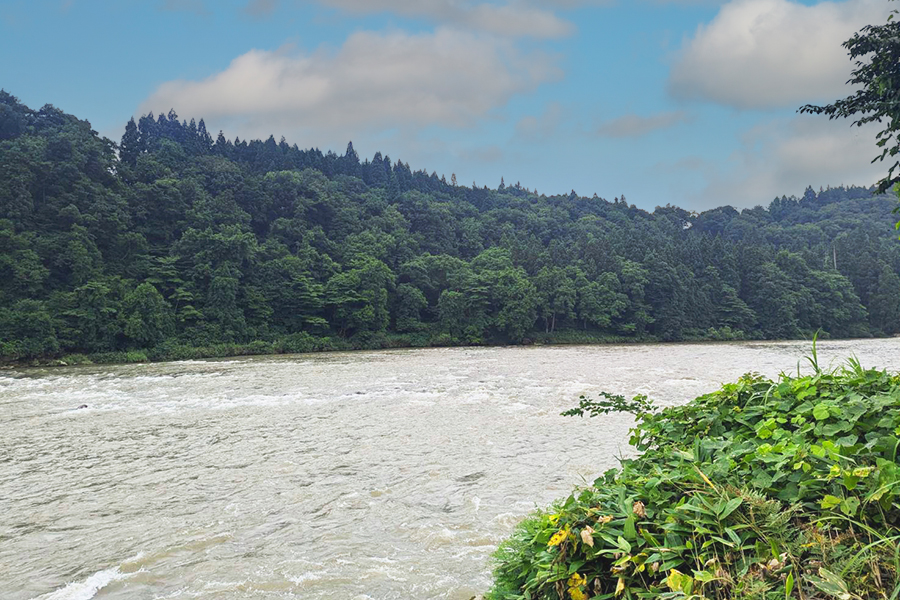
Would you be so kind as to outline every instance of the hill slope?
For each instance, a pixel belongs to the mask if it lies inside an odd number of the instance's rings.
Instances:
[[[537,195],[518,185],[493,189],[464,187],[380,155],[361,163],[351,144],[343,156],[267,141],[212,140],[203,122],[181,122],[174,113],[130,122],[119,148],[96,134],[87,123],[47,105],[36,112],[0,91],[0,358],[7,360],[144,349],[153,357],[181,357],[189,347],[257,343],[246,351],[300,351],[324,348],[595,339],[793,338],[820,329],[833,336],[883,335],[900,332],[900,247],[892,228],[895,198],[873,197],[866,188],[834,188],[741,211],[727,207],[696,214],[668,206],[649,213],[616,199]]]

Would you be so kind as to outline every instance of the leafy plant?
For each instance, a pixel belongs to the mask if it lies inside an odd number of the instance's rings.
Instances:
[[[604,392],[597,401],[582,398],[578,407],[563,414],[599,416],[622,410],[636,415],[638,422],[631,432],[630,443],[644,454],[621,462],[621,469],[609,471],[591,486],[526,519],[496,553],[495,583],[487,598],[494,600],[653,598],[839,598],[897,598],[900,593],[900,470],[897,460],[900,443],[900,377],[861,368],[857,361],[835,372],[821,371],[812,357],[816,372],[807,376],[781,376],[774,381],[751,374],[680,407],[657,410],[645,396],[628,400]]]

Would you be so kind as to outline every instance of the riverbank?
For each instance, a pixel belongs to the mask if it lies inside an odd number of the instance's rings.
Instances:
[[[658,411],[644,395],[631,400],[603,393],[598,402],[582,398],[580,407],[562,414],[597,416],[623,412],[633,414],[639,423],[632,431],[630,443],[640,454],[573,494],[523,521],[495,555],[497,567],[489,600],[539,600],[658,597],[785,599],[800,598],[897,598],[900,593],[900,474],[897,462],[900,431],[900,376],[863,368],[854,360],[835,372],[820,371],[814,345],[811,376],[769,379],[751,374],[682,406]]]
[[[374,336],[365,339],[351,338],[318,337],[304,334],[299,334],[274,341],[256,341],[244,344],[226,343],[197,346],[182,344],[166,344],[150,349],[97,353],[72,353],[59,356],[18,360],[0,359],[0,368],[70,366],[98,364],[128,364],[255,356],[374,350],[458,347],[500,347],[510,345],[502,342],[473,344],[438,336],[391,334]],[[631,337],[594,335],[577,332],[562,332],[557,335],[541,335],[517,345],[593,345],[654,343],[660,341],[651,336]]]
[[[63,366],[132,364],[256,356],[375,350],[455,347],[498,347],[511,346],[629,345],[638,344],[758,341],[802,341],[814,337],[812,331],[807,338],[779,339],[768,339],[726,329],[692,333],[679,341],[666,341],[650,335],[632,336],[605,335],[575,330],[565,330],[552,333],[538,333],[518,344],[495,341],[480,343],[471,343],[442,336],[431,336],[423,334],[384,334],[361,338],[318,337],[303,333],[289,336],[273,341],[255,341],[243,344],[223,343],[198,346],[174,343],[168,343],[149,349],[96,353],[71,353],[55,356],[25,359],[11,359],[0,357],[0,369]],[[827,335],[820,334],[818,339],[829,339]]]

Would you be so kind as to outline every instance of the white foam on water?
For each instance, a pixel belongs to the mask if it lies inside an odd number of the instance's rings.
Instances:
[[[287,580],[298,586],[301,586],[308,582],[321,580],[329,574],[323,570],[319,572],[309,572],[294,576],[287,577]]]
[[[101,590],[112,582],[125,578],[127,575],[120,572],[119,567],[116,567],[95,573],[82,582],[74,582],[69,584],[65,587],[33,599],[35,600],[91,600]]]
[[[143,567],[134,572],[128,567],[132,563],[138,563],[144,558],[144,552],[139,552],[138,554],[124,561],[121,565],[95,573],[82,582],[73,582],[60,589],[37,597],[32,600],[90,600],[95,597],[97,593],[111,583],[127,578],[137,572],[143,572]],[[120,569],[124,567],[130,572],[122,573]]]

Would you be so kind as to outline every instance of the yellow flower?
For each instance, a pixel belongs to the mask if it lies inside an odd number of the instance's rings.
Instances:
[[[560,515],[558,514],[553,514],[548,516],[548,520],[552,525],[556,525],[560,519]]]
[[[569,535],[569,528],[568,526],[564,529],[560,530],[555,534],[553,535],[548,543],[548,547],[552,547],[560,545]]]
[[[576,587],[568,590],[571,600],[587,600],[587,596],[585,594],[580,588]]]
[[[585,576],[579,575],[577,572],[571,576],[567,582],[569,594],[572,600],[586,600],[586,596],[581,587],[587,583],[587,580]]]
[[[612,521],[614,517],[610,516],[603,516],[598,519],[598,524],[602,526]]]

